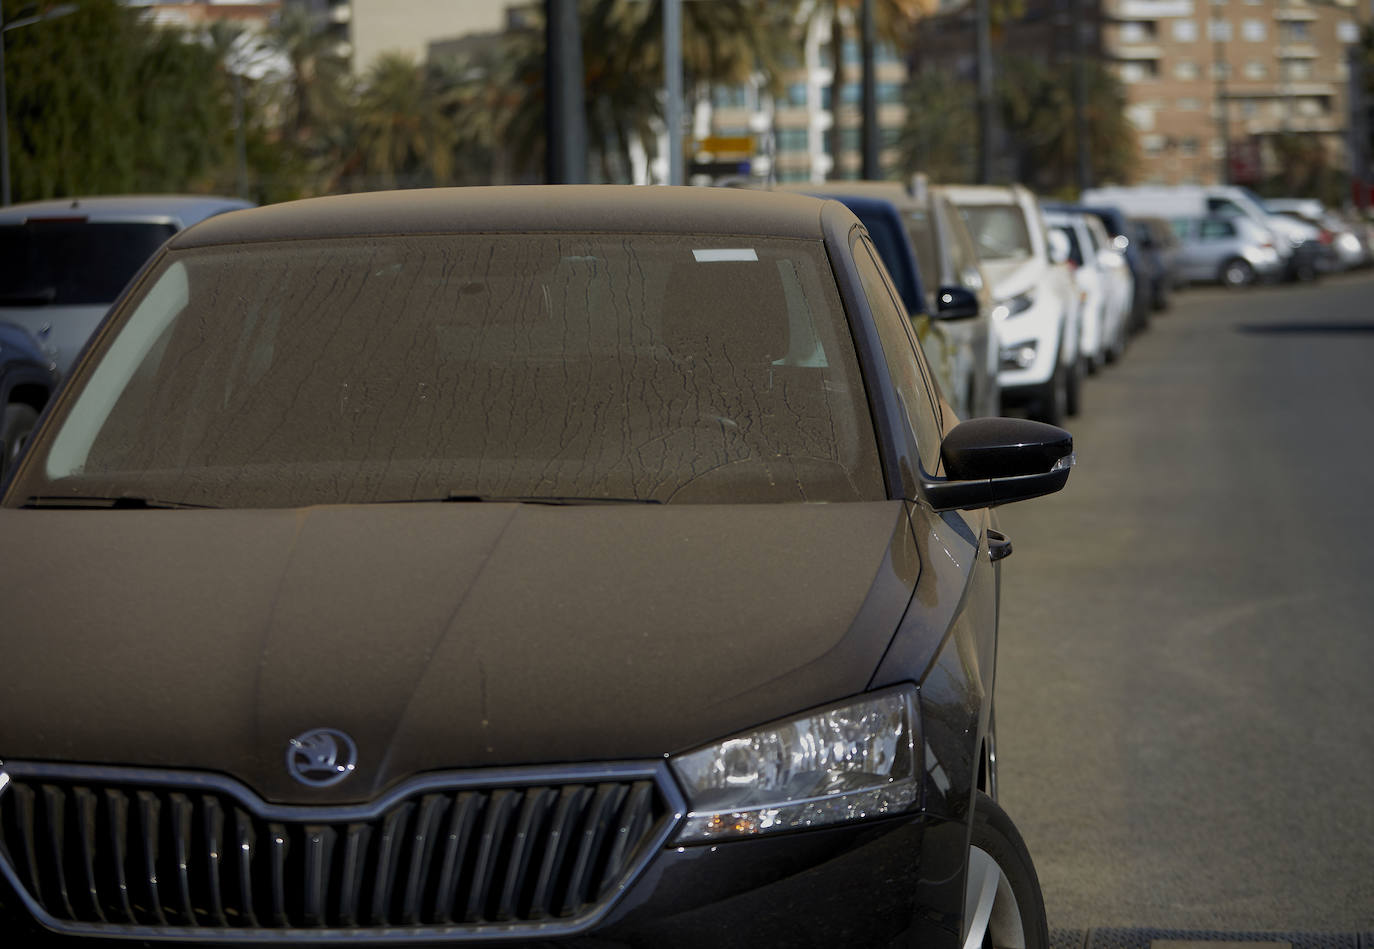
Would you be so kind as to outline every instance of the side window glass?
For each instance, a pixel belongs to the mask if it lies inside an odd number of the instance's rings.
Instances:
[[[865,294],[870,303],[885,359],[894,385],[902,402],[908,423],[915,433],[922,466],[927,473],[937,473],[942,429],[931,395],[918,345],[904,326],[908,321],[868,239],[859,239],[854,246],[854,258]]]
[[[1208,212],[1231,216],[1243,215],[1244,211],[1239,206],[1229,199],[1225,198],[1209,197],[1207,201]]]
[[[976,249],[962,217],[952,204],[944,204],[944,218],[950,235],[952,239],[949,243],[954,272],[961,284],[975,291],[983,289],[983,281]]]
[[[1222,240],[1235,235],[1235,228],[1233,222],[1227,219],[1210,219],[1203,222],[1200,232],[1202,240]]]

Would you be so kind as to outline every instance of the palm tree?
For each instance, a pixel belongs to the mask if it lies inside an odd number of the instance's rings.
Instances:
[[[444,119],[453,130],[451,179],[454,184],[505,183],[510,180],[504,126],[510,107],[511,88],[503,47],[483,47],[458,58],[442,58],[430,62],[431,79],[443,91],[440,107]]]
[[[1066,76],[1073,65],[1067,61],[1050,65],[1020,56],[1010,58],[1003,79],[996,86],[1001,113],[1018,161],[1018,178],[1043,193],[1068,193],[1075,187],[1078,150],[1072,84]],[[1115,177],[1129,180],[1138,161],[1134,128],[1125,115],[1125,94],[1119,80],[1097,59],[1085,63],[1086,117],[1093,181]]]
[[[287,69],[282,79],[287,117],[285,131],[290,141],[306,146],[320,125],[338,119],[347,93],[347,64],[337,50],[336,42],[319,19],[302,6],[284,6],[268,31],[268,42],[286,59]]]
[[[457,133],[448,111],[455,94],[441,71],[430,69],[402,53],[384,53],[376,59],[360,85],[354,112],[355,153],[357,160],[353,165],[368,186],[409,187],[451,184]]]
[[[845,37],[856,32],[864,0],[801,0],[799,21],[801,25],[800,34],[802,38],[813,29],[820,28],[829,32],[829,57],[833,71],[830,108],[831,116],[829,131],[831,155],[838,154],[838,137],[843,96],[842,91],[849,82],[844,57]],[[934,0],[871,0],[877,37],[880,43],[885,43],[900,51],[910,44],[915,25],[921,16],[932,11],[935,5]]]
[[[623,180],[627,174],[631,142],[636,140],[650,147],[662,122],[663,48],[662,3],[637,0],[581,0],[587,132],[600,174],[608,180]],[[683,3],[683,61],[689,89],[700,96],[714,83],[743,83],[761,74],[776,84],[786,55],[795,48],[792,26],[797,0],[714,0],[708,3]],[[507,125],[507,138],[536,164],[543,151],[543,48],[541,27],[510,40],[506,52],[515,99]]]
[[[920,171],[938,182],[960,182],[972,180],[976,162],[978,139],[975,90],[968,82],[944,72],[928,71],[913,75],[906,92],[907,112],[899,143],[900,154],[899,169],[908,177]]]
[[[242,56],[246,32],[243,26],[224,20],[215,20],[203,31],[202,38],[213,54],[216,65],[216,73],[225,93],[231,98],[233,121],[233,147],[235,192],[239,198],[246,198],[248,194],[246,146],[244,82]]]

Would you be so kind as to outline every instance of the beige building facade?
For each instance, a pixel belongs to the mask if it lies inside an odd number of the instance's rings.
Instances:
[[[514,5],[515,0],[346,0],[349,10],[349,30],[354,72],[363,73],[383,53],[398,52],[420,62],[426,59],[431,44],[474,34],[493,34],[505,29],[507,8]]]
[[[1359,40],[1361,26],[1353,1],[1316,4],[1301,0],[1107,0],[1103,52],[1112,60],[1128,94],[1128,116],[1138,132],[1141,155],[1139,183],[1214,183],[1225,177],[1236,183],[1252,183],[1274,173],[1273,139],[1284,132],[1317,135],[1337,163],[1344,160],[1347,124],[1348,48]]]

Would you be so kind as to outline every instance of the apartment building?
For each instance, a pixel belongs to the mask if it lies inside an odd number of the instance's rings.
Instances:
[[[1276,138],[1286,132],[1317,136],[1336,167],[1345,163],[1348,116],[1348,47],[1359,40],[1361,25],[1354,0],[1029,0],[1023,17],[994,31],[994,63],[1010,50],[1064,65],[1065,84],[1069,84],[1070,24],[1078,24],[1083,52],[1108,62],[1125,87],[1128,119],[1137,131],[1140,159],[1134,183],[1213,183],[1226,178],[1235,183],[1254,183],[1277,172]],[[973,80],[973,23],[966,5],[939,14],[923,30],[914,57],[919,68],[946,68]]]
[[[1106,0],[1110,18],[1103,44],[1127,90],[1130,120],[1139,131],[1143,183],[1215,182],[1224,175],[1236,183],[1255,183],[1275,171],[1274,139],[1286,132],[1317,136],[1336,164],[1345,162],[1348,84],[1347,48],[1358,41],[1361,29],[1354,0],[1314,3],[1303,0]]]

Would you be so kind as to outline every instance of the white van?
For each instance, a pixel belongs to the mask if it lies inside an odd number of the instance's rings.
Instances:
[[[1175,220],[1204,218],[1213,215],[1246,217],[1273,234],[1282,263],[1282,276],[1286,279],[1310,280],[1316,277],[1321,235],[1318,229],[1279,214],[1270,213],[1260,197],[1243,187],[1231,185],[1146,185],[1142,186],[1112,186],[1087,189],[1081,194],[1081,203],[1114,205],[1130,216],[1152,216]]]

